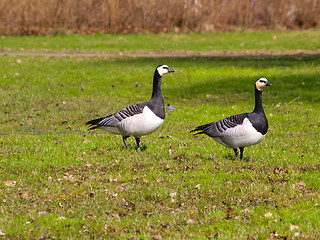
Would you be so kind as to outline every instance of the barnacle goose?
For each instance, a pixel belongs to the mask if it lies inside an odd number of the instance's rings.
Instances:
[[[92,120],[87,122],[86,124],[90,125],[90,130],[98,128],[105,130],[112,134],[121,135],[126,148],[130,149],[127,144],[126,139],[131,136],[135,137],[137,146],[137,150],[140,151],[140,140],[141,136],[150,134],[158,129],[162,124],[164,120],[165,116],[164,106],[164,102],[161,91],[161,80],[162,76],[166,74],[174,71],[166,65],[159,65],[156,69],[154,73],[153,84],[153,89],[152,96],[150,100],[146,102],[133,105],[127,107],[118,112],[105,117]]]
[[[249,146],[254,145],[262,141],[266,134],[268,129],[268,123],[262,104],[262,90],[267,86],[271,86],[271,85],[266,78],[259,78],[255,84],[255,107],[252,113],[245,113],[234,115],[218,121],[196,127],[195,129],[189,132],[200,131],[193,135],[201,134],[205,134],[212,138],[219,143],[226,147],[233,148],[237,158],[238,156],[238,147],[240,150],[240,159],[242,159],[243,155],[244,148]]]

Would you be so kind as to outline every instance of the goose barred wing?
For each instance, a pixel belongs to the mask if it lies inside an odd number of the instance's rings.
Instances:
[[[143,112],[143,109],[145,105],[145,103],[139,103],[141,104],[137,104],[129,106],[123,109],[116,113],[105,117],[92,120],[87,122],[86,124],[90,125],[91,128],[89,130],[97,128],[102,126],[115,127],[116,127],[118,123],[127,118]]]
[[[200,134],[205,134],[211,137],[218,137],[222,136],[227,129],[232,128],[238,125],[241,125],[246,117],[247,117],[247,113],[243,113],[243,114],[234,115],[218,121],[203,125],[196,127],[197,128],[191,131],[192,132],[197,131],[201,131],[196,133],[195,134],[195,135]]]

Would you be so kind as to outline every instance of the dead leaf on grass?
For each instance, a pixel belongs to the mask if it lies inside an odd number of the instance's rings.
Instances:
[[[193,168],[187,165],[185,166],[184,167],[184,172],[186,172],[191,169]]]
[[[184,161],[185,160],[185,156],[182,154],[180,154],[175,156],[174,155],[173,159],[178,160],[180,162]]]
[[[161,178],[156,180],[158,183],[164,183],[164,181],[165,183],[164,178]]]
[[[288,170],[287,169],[283,169],[280,167],[278,167],[274,169],[274,173],[277,174],[287,174],[288,172]]]
[[[200,164],[196,163],[192,165],[188,165],[184,166],[184,172],[186,172],[198,166]]]
[[[0,230],[0,236],[5,236],[6,234],[2,232],[1,228]]]
[[[91,192],[87,195],[90,197],[94,197],[95,193],[96,192]]]
[[[247,219],[248,217],[248,215],[244,213],[242,213],[241,216],[242,219]]]
[[[29,199],[29,197],[28,193],[24,193],[22,196],[23,199]]]
[[[54,237],[44,235],[44,236],[39,237],[37,240],[42,240],[55,239]]]
[[[153,239],[158,240],[162,240],[163,239],[161,235],[157,234],[159,235],[155,235],[153,238]]]
[[[300,228],[299,227],[298,225],[297,225],[290,225],[290,231],[292,231]]]
[[[171,227],[172,226],[168,223],[164,225],[162,225],[163,230],[164,229],[170,229]]]
[[[244,209],[244,211],[245,214],[250,214],[254,212],[254,211],[248,208]]]
[[[169,196],[173,198],[174,197],[176,196],[176,192],[172,192],[174,193],[170,193]]]
[[[268,218],[273,218],[273,214],[270,212],[267,213],[263,215]]]
[[[4,181],[3,184],[8,187],[11,187],[16,185],[16,181]]]
[[[139,178],[133,177],[133,179],[135,182],[142,183],[149,183],[147,179],[143,178]]]
[[[227,215],[226,219],[229,219],[233,217],[231,216],[233,212],[233,209],[231,208],[229,208],[227,209],[226,210]]]
[[[274,238],[277,237],[275,238],[279,237],[279,235],[276,231],[274,231],[270,233],[270,235],[273,239]]]
[[[125,189],[121,186],[117,186],[115,189],[116,192],[119,192],[124,190]]]
[[[73,175],[66,173],[65,172],[65,176],[63,178],[70,182],[72,182],[76,181],[76,180]]]
[[[171,144],[169,144],[169,148],[168,153],[170,153],[176,151],[174,148],[175,147]]]
[[[196,221],[192,219],[188,219],[190,220],[187,220],[187,224],[194,224],[195,222]]]
[[[49,214],[45,211],[40,211],[42,212],[38,212],[39,217],[41,215],[45,215]]]

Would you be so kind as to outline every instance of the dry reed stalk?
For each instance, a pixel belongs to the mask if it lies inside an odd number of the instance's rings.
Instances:
[[[238,28],[267,29],[279,28],[283,29],[306,28],[320,28],[320,0],[227,0],[223,1],[219,0],[95,0],[0,0],[0,34],[35,35],[78,33],[129,33],[148,32],[193,31],[208,32],[217,31],[228,31]]]

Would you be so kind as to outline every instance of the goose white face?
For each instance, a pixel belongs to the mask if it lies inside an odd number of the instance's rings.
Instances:
[[[171,69],[166,65],[160,65],[157,69],[158,72],[160,76],[162,76],[168,73],[173,72],[175,71]]]
[[[260,91],[261,91],[267,86],[271,86],[271,85],[266,78],[259,78],[256,82],[256,88]]]

